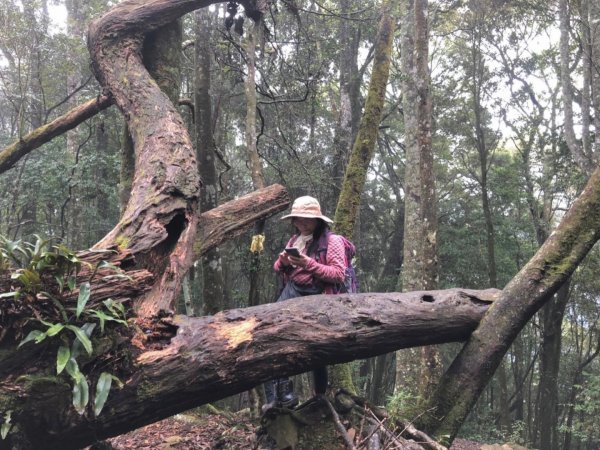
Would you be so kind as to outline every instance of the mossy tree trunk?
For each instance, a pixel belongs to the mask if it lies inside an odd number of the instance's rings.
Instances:
[[[366,179],[366,174],[374,152],[385,99],[385,93],[389,76],[389,71],[395,25],[395,20],[392,13],[396,0],[385,0],[382,5],[381,14],[375,45],[375,53],[370,84],[366,101],[357,136],[353,146],[337,206],[334,219],[335,226],[333,231],[352,239],[359,214],[360,202]],[[331,384],[355,393],[356,389],[352,380],[351,367],[347,365],[333,367],[331,371]]]
[[[103,95],[87,101],[75,107],[71,110],[64,114],[23,136],[18,140],[2,149],[0,152],[0,175],[10,169],[22,158],[45,143],[62,134],[66,131],[75,127],[89,118],[112,105],[111,96]]]
[[[359,212],[360,203],[369,165],[373,156],[377,139],[385,98],[385,91],[387,86],[395,25],[395,19],[392,14],[396,0],[385,0],[382,5],[381,14],[375,46],[375,54],[370,82],[366,101],[357,136],[354,143],[346,171],[334,218],[336,232],[352,239]]]

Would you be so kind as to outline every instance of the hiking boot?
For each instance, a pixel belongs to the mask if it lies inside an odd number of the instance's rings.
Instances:
[[[299,400],[293,389],[293,384],[291,380],[287,378],[282,378],[277,381],[277,396],[282,408],[292,408],[299,404]]]

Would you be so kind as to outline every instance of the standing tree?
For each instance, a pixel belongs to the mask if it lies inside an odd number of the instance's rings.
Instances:
[[[213,129],[212,99],[210,94],[211,82],[210,70],[211,66],[210,37],[210,22],[208,9],[204,8],[195,12],[195,29],[196,33],[195,46],[195,73],[194,84],[195,138],[200,174],[203,185],[200,198],[200,208],[202,212],[208,211],[218,206],[218,195],[219,191],[218,176],[216,169],[216,156]],[[219,248],[215,247],[202,258],[203,292],[202,296],[205,314],[214,314],[225,308],[225,297],[221,255]]]
[[[402,25],[401,60],[404,77],[402,89],[405,132],[406,162],[404,190],[404,241],[402,275],[402,291],[428,290],[437,288],[437,209],[432,142],[432,105],[430,89],[428,39],[428,2],[424,0],[408,0],[402,2]],[[440,358],[438,349],[423,347],[421,351],[421,372],[419,391],[425,397],[436,382],[440,371]],[[404,361],[397,357],[397,372],[396,387],[402,386],[401,376]]]
[[[370,84],[363,114],[346,169],[344,178],[334,218],[336,232],[352,239],[354,235],[356,222],[358,218],[360,204],[369,165],[374,154],[385,98],[385,94],[388,80],[394,31],[394,0],[384,0],[381,10],[381,17],[376,38],[373,65]],[[350,367],[346,365],[334,368],[332,375],[332,385],[342,387],[354,393],[355,389],[351,374]]]

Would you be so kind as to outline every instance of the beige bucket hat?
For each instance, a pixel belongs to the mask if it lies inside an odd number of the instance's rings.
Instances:
[[[286,215],[281,218],[282,220],[287,218],[294,217],[314,218],[321,219],[329,223],[334,223],[331,219],[321,213],[321,208],[318,200],[310,196],[303,196],[299,197],[293,202],[290,214]]]

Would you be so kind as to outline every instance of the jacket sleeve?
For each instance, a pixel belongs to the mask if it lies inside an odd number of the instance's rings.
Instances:
[[[345,278],[345,251],[343,242],[340,236],[336,235],[331,235],[329,238],[328,247],[326,255],[326,264],[322,264],[313,259],[310,262],[304,269],[317,278],[329,283],[343,283]]]

